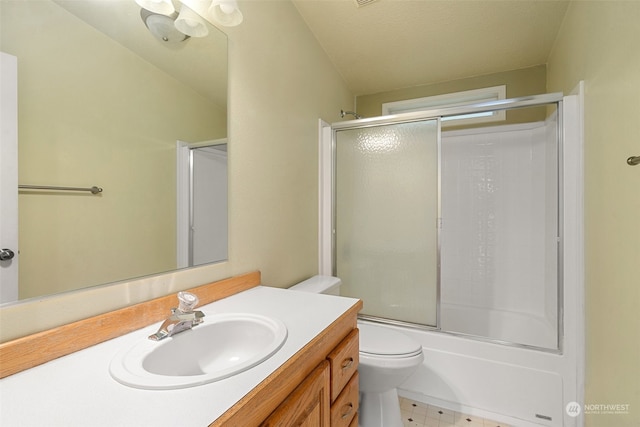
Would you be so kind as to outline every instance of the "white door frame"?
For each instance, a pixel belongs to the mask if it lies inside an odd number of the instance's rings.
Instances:
[[[318,190],[319,200],[319,220],[318,233],[319,251],[318,274],[329,276],[333,274],[332,267],[332,177],[332,133],[331,124],[319,119],[318,127],[319,137],[319,186]]]
[[[17,144],[18,120],[17,107],[18,103],[17,94],[17,57],[0,52],[0,96],[1,100],[0,111],[0,249],[8,249],[14,252],[14,256],[11,260],[0,261],[0,303],[10,302],[18,300],[18,161]]]

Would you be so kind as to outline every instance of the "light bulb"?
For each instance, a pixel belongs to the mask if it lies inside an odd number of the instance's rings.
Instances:
[[[136,0],[136,3],[141,7],[152,12],[165,15],[170,15],[176,11],[171,0]]]
[[[231,14],[235,11],[235,7],[232,5],[223,2],[219,4],[220,9],[223,13],[227,14]]]
[[[235,26],[240,24],[243,20],[243,16],[235,0],[213,0],[209,9],[209,14],[212,20],[223,26]]]
[[[187,6],[183,4],[181,8],[180,13],[175,22],[175,27],[184,34],[194,37],[205,37],[208,33],[208,29],[206,25],[199,15]]]

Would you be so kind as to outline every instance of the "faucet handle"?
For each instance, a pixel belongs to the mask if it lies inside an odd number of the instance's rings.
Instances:
[[[177,294],[179,302],[178,310],[184,313],[189,313],[193,312],[194,308],[195,308],[199,301],[198,297],[191,293],[182,291]]]

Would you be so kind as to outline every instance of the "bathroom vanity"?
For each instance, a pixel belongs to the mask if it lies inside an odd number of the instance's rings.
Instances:
[[[355,318],[363,303],[356,299],[314,294],[260,286],[258,281],[247,289],[221,299],[202,297],[197,287],[192,290],[206,304],[198,308],[205,313],[204,325],[208,316],[227,313],[252,313],[281,320],[287,326],[287,338],[277,352],[256,366],[227,378],[198,386],[167,390],[147,390],[124,385],[111,378],[109,366],[116,355],[157,331],[158,318],[150,325],[8,376],[0,381],[0,425],[41,426],[178,426],[286,426],[290,425],[321,426],[357,426],[358,394],[358,331]],[[6,342],[0,352],[0,363],[5,364],[9,353]],[[210,284],[216,295],[225,294],[220,284]],[[67,340],[74,341],[74,336],[66,336]]]

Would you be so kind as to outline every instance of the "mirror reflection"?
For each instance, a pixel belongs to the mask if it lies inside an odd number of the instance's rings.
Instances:
[[[19,185],[103,188],[101,193],[75,191],[20,189],[15,200],[1,200],[1,204],[18,203],[18,255],[10,263],[19,271],[18,298],[25,299],[168,271],[187,266],[223,260],[227,258],[226,188],[227,36],[209,24],[207,37],[192,37],[170,44],[154,36],[142,20],[141,9],[133,0],[67,0],[43,1],[0,0],[0,51],[17,58],[18,176]],[[209,146],[218,163],[225,163],[198,188],[224,187],[217,197],[206,202],[217,207],[215,237],[199,238],[206,241],[216,240],[216,254],[184,258],[183,251],[192,252],[181,238],[184,215],[191,219],[192,191],[181,179],[180,149]],[[187,235],[195,228],[194,223],[187,223]],[[2,275],[2,287],[15,285],[6,283]]]

